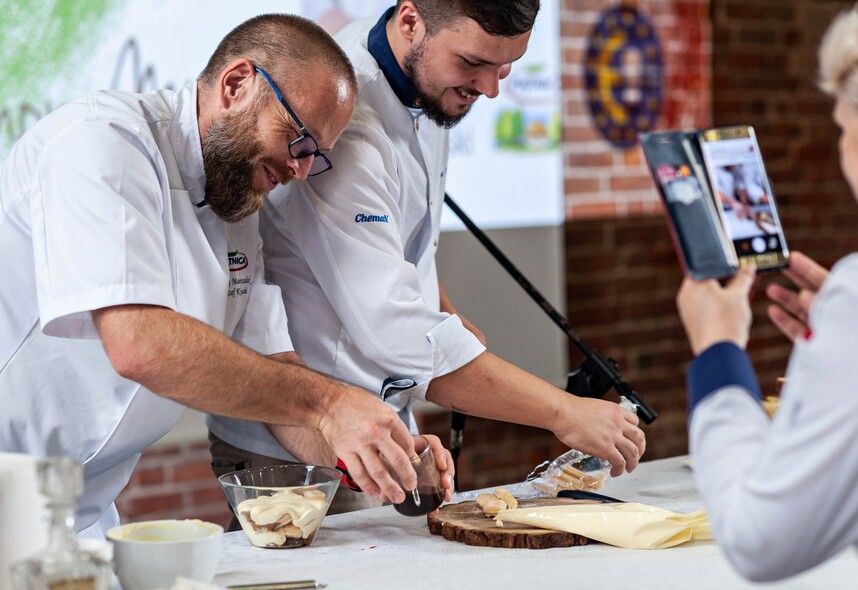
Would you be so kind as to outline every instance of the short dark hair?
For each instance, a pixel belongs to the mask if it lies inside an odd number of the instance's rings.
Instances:
[[[484,31],[492,35],[510,37],[521,35],[531,30],[540,7],[540,0],[411,0],[419,12],[425,24],[428,35],[433,36],[462,17],[467,17],[478,23]],[[397,9],[402,3],[406,0],[397,0]]]
[[[219,74],[228,64],[237,59],[246,58],[267,71],[278,80],[278,84],[301,86],[299,82],[303,73],[313,67],[326,66],[337,79],[346,79],[350,85],[352,93],[356,94],[357,82],[351,62],[340,47],[327,32],[311,20],[293,14],[267,14],[254,17],[235,27],[219,44],[198,79],[206,88],[215,83]]]

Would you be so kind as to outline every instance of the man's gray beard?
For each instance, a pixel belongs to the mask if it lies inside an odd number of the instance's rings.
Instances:
[[[420,44],[410,50],[405,57],[403,70],[415,89],[423,111],[429,119],[444,129],[450,129],[457,125],[469,112],[470,108],[458,115],[450,115],[443,110],[440,100],[428,96],[423,89],[422,78],[420,72],[421,65],[425,57],[426,47],[425,38]]]
[[[206,201],[220,219],[229,223],[239,222],[257,211],[262,205],[267,194],[256,191],[252,188],[254,173],[254,159],[262,150],[262,146],[255,138],[255,123],[258,118],[254,108],[235,114],[227,114],[212,122],[202,143],[203,162],[206,176],[205,191]]]

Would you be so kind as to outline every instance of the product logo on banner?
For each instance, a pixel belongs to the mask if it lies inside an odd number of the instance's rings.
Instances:
[[[561,138],[561,115],[559,107],[560,78],[542,62],[525,68],[515,68],[505,82],[503,91],[509,106],[501,110],[495,122],[495,136],[496,148],[500,150],[523,151],[547,151],[559,149]]]
[[[605,11],[590,33],[585,61],[585,84],[588,104],[596,127],[611,144],[621,148],[629,148],[636,145],[638,133],[653,129],[663,107],[664,73],[662,50],[656,31],[645,15],[628,6],[620,6]]]

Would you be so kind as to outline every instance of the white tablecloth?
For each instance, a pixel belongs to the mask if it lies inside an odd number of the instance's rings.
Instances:
[[[261,549],[251,546],[243,532],[228,533],[224,538],[223,553],[215,585],[227,585],[311,579],[327,584],[329,589],[378,589],[437,590],[444,588],[528,589],[569,588],[577,590],[609,589],[670,589],[687,588],[721,590],[748,588],[828,589],[858,588],[858,557],[849,549],[819,568],[783,582],[761,586],[745,582],[732,569],[714,542],[697,542],[665,550],[629,550],[598,544],[580,547],[536,550],[471,547],[429,533],[425,518],[402,517],[390,506],[327,517],[312,546],[288,550]],[[642,463],[635,472],[610,481],[602,491],[620,499],[640,502],[688,513],[703,507],[694,486],[687,456]]]

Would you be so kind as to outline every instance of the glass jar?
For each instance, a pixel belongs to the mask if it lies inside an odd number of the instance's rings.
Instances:
[[[83,467],[79,461],[64,457],[53,457],[38,461],[37,472],[40,490],[47,500],[48,524],[48,545],[43,551],[31,558],[14,564],[11,570],[12,587],[17,590],[108,590],[111,578],[111,571],[109,565],[80,550],[75,537],[75,511],[77,498],[82,495],[84,486]]]

